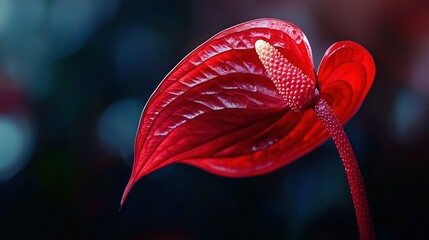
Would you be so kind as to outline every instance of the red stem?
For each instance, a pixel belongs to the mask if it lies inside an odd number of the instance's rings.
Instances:
[[[313,109],[319,119],[324,125],[332,137],[341,157],[345,169],[349,184],[356,215],[361,240],[371,240],[375,239],[371,216],[365,190],[365,188],[358,164],[348,138],[343,128],[341,123],[336,116],[334,112],[327,102],[320,98]]]

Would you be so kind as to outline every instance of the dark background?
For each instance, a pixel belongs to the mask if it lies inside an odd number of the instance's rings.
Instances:
[[[345,127],[356,153],[364,179],[378,239],[429,239],[428,175],[429,159],[429,6],[426,0],[338,0],[316,1],[247,0],[187,1],[161,0],[154,1],[120,0],[0,0],[0,239],[25,238],[64,239],[358,239],[358,234],[354,211],[343,167],[332,140],[284,168],[263,176],[239,179],[222,178],[189,166],[174,164],[144,177],[133,187],[122,211],[118,214],[119,202],[131,171],[133,143],[141,110],[158,83],[186,54],[217,32],[244,21],[262,17],[275,17],[295,23],[305,32],[313,49],[314,60],[317,67],[325,50],[335,41],[349,39],[364,45],[373,55],[377,66],[377,74],[373,87],[359,111]]]

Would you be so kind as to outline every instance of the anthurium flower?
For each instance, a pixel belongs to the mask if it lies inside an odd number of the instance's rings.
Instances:
[[[217,34],[190,53],[165,77],[148,101],[143,111],[136,138],[134,163],[131,177],[122,198],[121,206],[133,184],[147,174],[171,163],[185,163],[201,168],[214,174],[229,177],[246,177],[264,174],[282,167],[317,147],[331,136],[334,140],[344,164],[350,185],[362,239],[371,239],[374,235],[363,183],[356,160],[342,125],[354,115],[361,105],[371,86],[375,75],[375,66],[371,55],[360,45],[351,41],[336,42],[326,51],[316,76],[309,42],[303,32],[293,24],[277,19],[257,19],[234,26]]]

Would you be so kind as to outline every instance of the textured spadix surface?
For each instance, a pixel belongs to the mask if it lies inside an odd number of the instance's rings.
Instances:
[[[257,40],[255,43],[255,49],[263,65],[266,70],[267,74],[274,83],[278,91],[286,102],[286,105],[296,112],[301,112],[310,109],[318,99],[319,95],[316,89],[315,80],[310,78],[309,76],[303,73],[301,69],[297,67],[290,62],[274,47],[264,40]]]
[[[323,59],[316,79],[310,46],[303,32],[293,24],[275,19],[258,19],[229,28],[219,33],[197,48],[182,60],[164,79],[148,101],[143,111],[136,138],[134,165],[130,180],[125,191],[123,201],[134,183],[143,176],[168,164],[178,162],[190,164],[222,176],[237,177],[252,176],[267,173],[283,166],[313,149],[328,138],[328,133],[311,110],[296,114],[290,109],[267,74],[254,48],[255,42],[261,39],[273,46],[290,62],[316,83],[321,95],[331,106],[342,123],[346,122],[358,109],[371,86],[375,72],[373,60],[366,50],[356,43],[345,41],[336,43],[328,49]]]

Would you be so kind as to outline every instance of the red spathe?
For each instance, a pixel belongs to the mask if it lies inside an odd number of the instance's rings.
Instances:
[[[362,46],[350,41],[337,42],[328,49],[321,62],[317,78],[315,74],[310,46],[303,32],[293,24],[275,19],[259,19],[237,25],[219,33],[197,48],[187,56],[165,77],[151,97],[143,110],[136,138],[134,165],[130,180],[124,193],[121,205],[133,184],[143,176],[166,165],[176,162],[191,164],[215,174],[231,177],[242,177],[260,175],[282,167],[310,151],[328,139],[329,135],[312,110],[299,113],[290,110],[267,74],[254,48],[255,42],[260,39],[267,41],[272,45],[289,61],[316,82],[321,98],[325,99],[343,124],[354,115],[371,87],[376,72],[372,57]]]

